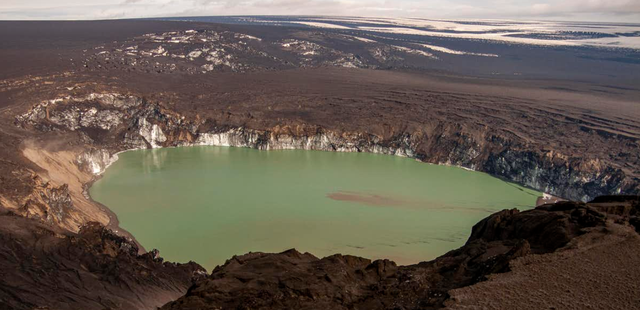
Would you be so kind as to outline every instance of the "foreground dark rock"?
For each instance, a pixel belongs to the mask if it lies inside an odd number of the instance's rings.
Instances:
[[[211,276],[190,288],[186,296],[164,306],[163,309],[433,309],[443,307],[451,290],[472,285],[486,279],[489,274],[509,272],[510,262],[517,258],[534,254],[551,253],[565,246],[573,239],[597,228],[606,228],[608,215],[597,211],[589,204],[573,202],[563,202],[553,205],[545,205],[530,211],[505,210],[492,215],[474,226],[470,239],[462,248],[450,252],[432,261],[410,266],[399,266],[388,260],[372,261],[352,256],[336,255],[319,259],[308,253],[301,253],[291,250],[278,254],[253,253],[234,257],[213,271]],[[617,201],[604,200],[608,203],[616,204],[621,208],[631,208],[632,203],[625,199]]]
[[[640,233],[640,196],[601,196],[590,202],[590,205],[600,212],[606,213],[620,222],[627,222],[634,226],[636,231]]]
[[[409,266],[398,266],[390,260],[375,260],[339,254],[320,259],[310,254],[291,250],[278,254],[252,253],[233,257],[207,277],[204,270],[196,263],[178,264],[163,262],[156,250],[139,256],[136,244],[95,223],[87,224],[76,234],[42,224],[38,221],[7,212],[0,214],[0,309],[32,309],[40,307],[51,309],[153,309],[168,302],[162,309],[437,309],[451,303],[450,292],[482,282],[492,275],[511,271],[513,262],[527,258],[567,252],[576,247],[575,241],[593,235],[590,247],[617,230],[631,231],[636,241],[640,240],[630,225],[636,224],[640,197],[634,196],[600,197],[591,203],[565,202],[542,206],[529,211],[505,210],[491,215],[474,226],[468,243],[432,261]],[[576,276],[568,272],[563,275],[569,278]],[[608,292],[614,298],[619,292]],[[631,243],[632,248],[640,243]]]
[[[205,270],[196,263],[177,264],[165,262],[153,251],[143,255],[138,255],[138,247],[131,241],[119,236],[95,223],[91,223],[82,228],[78,234],[72,234],[45,226],[33,220],[10,214],[0,215],[0,309],[31,309],[42,307],[49,309],[153,309],[184,294],[194,279],[204,276]]]

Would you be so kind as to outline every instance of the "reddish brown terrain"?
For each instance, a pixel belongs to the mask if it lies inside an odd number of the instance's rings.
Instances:
[[[0,22],[0,222],[0,308],[101,309],[155,308],[164,304],[166,309],[291,308],[413,309],[428,308],[579,308],[587,303],[595,308],[639,308],[637,291],[638,197],[609,198],[586,205],[579,202],[559,203],[524,212],[506,211],[492,215],[474,227],[467,245],[430,262],[400,267],[391,262],[338,255],[321,259],[294,251],[277,254],[254,253],[235,257],[203,279],[199,266],[165,263],[140,248],[118,225],[115,215],[89,198],[85,190],[117,156],[116,152],[140,148],[222,144],[263,149],[294,148],[334,151],[371,152],[412,157],[425,162],[461,166],[480,171],[569,200],[589,201],[601,195],[640,194],[640,92],[634,79],[585,74],[585,80],[565,80],[463,76],[422,66],[432,59],[391,42],[364,43],[344,33],[304,29],[150,21],[115,21],[107,22]]]

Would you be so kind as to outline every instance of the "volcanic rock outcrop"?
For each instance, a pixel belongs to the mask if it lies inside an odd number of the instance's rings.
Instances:
[[[77,235],[41,224],[34,220],[3,212],[0,216],[0,309],[31,309],[43,307],[47,309],[153,309],[184,294],[193,281],[206,275],[206,271],[196,263],[178,264],[165,262],[153,251],[138,256],[138,246],[132,241],[117,235],[96,223],[91,223],[83,227]]]
[[[619,221],[617,225],[607,219],[608,215],[597,211],[589,204],[574,202],[562,202],[554,205],[545,205],[529,211],[505,210],[492,215],[475,225],[468,241],[462,248],[452,251],[432,261],[410,266],[399,266],[388,260],[372,261],[354,256],[336,255],[319,259],[308,253],[301,253],[291,250],[278,254],[252,253],[231,258],[222,266],[217,267],[207,279],[197,282],[184,297],[166,305],[162,309],[434,309],[443,307],[451,290],[472,285],[485,280],[490,274],[510,272],[510,261],[532,255],[541,255],[558,251],[571,251],[570,247],[563,248],[576,238],[608,231],[614,225],[628,226],[627,222]],[[620,208],[633,208],[627,199],[613,204]],[[611,298],[633,298],[618,294],[611,292]]]
[[[252,253],[233,257],[209,275],[196,263],[180,264],[164,262],[155,250],[138,256],[138,247],[128,239],[118,236],[96,223],[87,224],[75,235],[5,211],[0,216],[0,309],[153,309],[167,302],[163,309],[432,309],[456,305],[457,301],[450,298],[450,292],[480,283],[491,283],[497,274],[509,274],[513,267],[532,262],[552,260],[554,255],[570,258],[589,254],[608,238],[618,238],[632,249],[640,250],[640,236],[629,224],[638,212],[638,196],[597,198],[593,203],[565,202],[542,206],[529,211],[505,210],[491,215],[473,227],[471,236],[465,245],[434,260],[409,266],[398,266],[390,260],[375,260],[338,254],[320,259],[310,254],[291,250],[278,254]],[[632,304],[634,296],[621,291],[609,291],[605,301],[614,304]],[[640,272],[636,265],[620,272],[631,275]],[[563,279],[569,281],[572,275],[568,274],[556,284],[561,288]],[[617,257],[626,262],[635,257]],[[622,277],[613,273],[604,277]],[[470,296],[456,293],[457,298]]]

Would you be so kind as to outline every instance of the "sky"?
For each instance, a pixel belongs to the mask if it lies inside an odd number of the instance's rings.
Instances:
[[[640,0],[438,0],[53,0],[0,0],[0,20],[15,20],[106,19],[152,17],[239,15],[323,15],[346,16],[408,17],[435,18],[489,19],[601,21],[640,23]]]

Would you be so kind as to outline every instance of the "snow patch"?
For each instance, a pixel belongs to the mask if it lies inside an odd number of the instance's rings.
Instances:
[[[352,29],[352,28],[340,25],[328,23],[317,22],[312,22],[296,21],[291,23],[305,25],[307,26],[321,28],[340,29]]]
[[[495,54],[479,53],[467,52],[449,49],[444,47],[437,46],[425,44],[416,44],[418,45],[425,48],[435,51],[449,54],[460,55],[482,56],[485,57],[499,57],[499,56]]]

